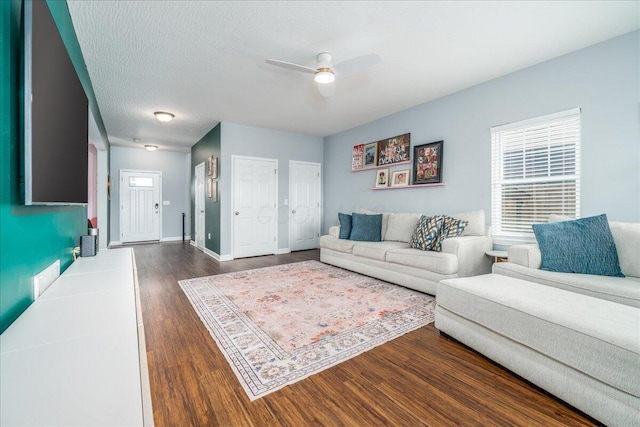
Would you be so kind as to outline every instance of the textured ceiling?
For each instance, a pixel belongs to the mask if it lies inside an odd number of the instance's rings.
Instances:
[[[220,120],[318,136],[330,135],[587,46],[640,28],[640,9],[638,1],[551,1],[511,2],[501,1],[377,2],[127,1],[67,1],[111,145],[127,146],[157,144],[162,149],[186,151]],[[363,73],[336,81],[336,94],[327,100],[318,94],[312,76],[264,64],[268,57],[315,67],[317,52],[332,52],[335,63],[364,54],[378,52],[383,62]],[[159,110],[174,112],[176,119],[166,125],[155,121],[152,113]]]

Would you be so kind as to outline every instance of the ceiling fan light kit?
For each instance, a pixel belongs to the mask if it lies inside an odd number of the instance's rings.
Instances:
[[[167,112],[158,111],[153,113],[158,121],[165,123],[171,121],[175,116],[174,114]]]
[[[333,71],[329,68],[319,68],[314,77],[314,79],[317,83],[321,84],[325,84],[332,83],[335,81],[335,75]]]
[[[314,74],[314,80],[317,84],[318,90],[323,97],[329,97],[333,95],[335,91],[335,87],[334,83],[336,78],[343,77],[363,71],[377,64],[381,61],[380,55],[376,53],[364,55],[347,60],[333,66],[332,63],[332,54],[325,52],[317,54],[317,63],[315,69],[310,67],[283,61],[272,59],[267,59],[266,63],[291,70],[310,74]]]

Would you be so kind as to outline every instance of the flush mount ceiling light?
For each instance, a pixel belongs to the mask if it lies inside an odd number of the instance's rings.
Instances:
[[[138,138],[133,138],[133,142],[139,142],[142,141]]]
[[[154,114],[158,121],[163,122],[168,122],[172,120],[175,116],[174,114],[167,112],[162,112],[158,111],[160,112],[154,112]]]
[[[150,152],[156,151],[158,147],[154,145],[145,145],[145,149],[148,151],[152,151]]]

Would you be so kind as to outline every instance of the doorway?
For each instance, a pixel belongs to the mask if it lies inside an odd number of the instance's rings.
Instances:
[[[295,251],[313,249],[318,248],[321,228],[321,165],[317,163],[290,161],[289,175],[290,203],[289,217],[290,229],[290,250]]]
[[[122,243],[153,241],[160,241],[161,210],[161,184],[162,176],[161,172],[149,171],[142,171],[120,170],[120,230],[121,234],[120,239]]]
[[[272,159],[232,156],[232,213],[233,231],[232,238],[233,258],[239,258],[271,254],[275,254],[277,247],[277,194],[278,160]]]

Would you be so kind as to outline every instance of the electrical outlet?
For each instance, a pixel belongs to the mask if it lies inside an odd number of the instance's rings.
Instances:
[[[57,260],[49,266],[33,277],[33,300],[37,299],[60,275],[60,260]]]

